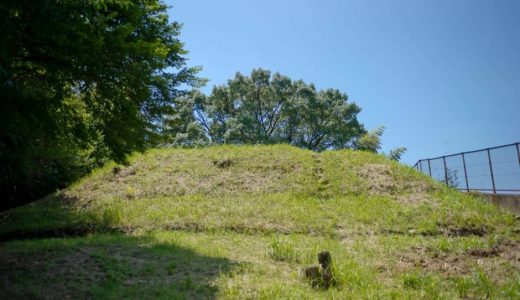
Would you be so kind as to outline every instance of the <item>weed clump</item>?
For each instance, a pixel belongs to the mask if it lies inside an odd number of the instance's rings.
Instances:
[[[267,255],[272,259],[276,261],[294,262],[299,263],[300,261],[300,253],[293,245],[289,243],[287,239],[283,238],[275,237],[271,242],[267,251]]]

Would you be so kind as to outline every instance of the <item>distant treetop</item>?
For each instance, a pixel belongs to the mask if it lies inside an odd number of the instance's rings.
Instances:
[[[249,77],[238,73],[224,85],[214,87],[211,93],[208,97],[197,90],[176,100],[176,116],[166,121],[174,144],[185,145],[192,145],[213,143],[218,144],[228,143],[235,144],[259,144],[286,143],[300,147],[317,151],[328,149],[354,148],[356,140],[367,132],[359,122],[357,116],[361,109],[354,103],[349,101],[347,95],[336,89],[316,90],[313,84],[308,84],[301,80],[293,81],[289,77],[262,69],[254,69]]]

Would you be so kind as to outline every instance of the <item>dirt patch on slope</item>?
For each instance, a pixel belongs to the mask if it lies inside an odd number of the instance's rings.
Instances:
[[[365,181],[365,186],[364,188],[369,196],[390,196],[399,202],[414,205],[419,205],[423,203],[430,203],[432,199],[427,193],[433,189],[431,185],[423,181],[411,178],[403,178],[398,176],[397,172],[393,170],[391,165],[387,164],[367,164],[360,167],[356,170],[356,174]]]
[[[419,180],[415,180],[407,178],[398,178],[397,173],[392,170],[392,166],[388,164],[366,164],[356,170],[357,175],[366,180],[368,193],[371,195],[386,195],[398,192],[403,192],[403,191],[415,193],[425,193],[431,190],[432,188],[429,184]]]
[[[377,195],[388,194],[393,192],[397,189],[397,185],[395,181],[390,172],[391,170],[390,166],[383,164],[367,164],[357,170],[356,174],[367,181],[367,187],[369,195]]]
[[[520,242],[509,240],[489,249],[471,249],[463,253],[431,253],[426,247],[416,246],[411,248],[410,251],[399,256],[398,267],[403,270],[409,270],[417,267],[429,272],[439,273],[446,276],[463,275],[471,274],[477,266],[489,272],[493,280],[499,281],[504,278],[504,267],[499,267],[505,263],[509,263],[515,270],[520,271]]]

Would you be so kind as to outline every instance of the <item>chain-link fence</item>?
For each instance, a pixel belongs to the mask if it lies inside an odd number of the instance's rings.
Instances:
[[[420,160],[413,166],[418,170],[448,185],[461,190],[470,191],[477,191],[497,193],[520,193],[520,143],[506,145],[434,158]]]

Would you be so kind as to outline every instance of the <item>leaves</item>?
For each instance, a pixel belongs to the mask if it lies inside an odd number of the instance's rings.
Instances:
[[[388,157],[393,160],[398,161],[400,160],[402,155],[406,152],[407,148],[405,147],[399,147],[394,149],[393,149],[388,153]]]
[[[199,130],[203,130],[211,143],[255,144],[286,143],[317,151],[328,149],[338,149],[351,147],[355,139],[366,131],[356,118],[361,109],[354,103],[349,102],[346,94],[334,89],[316,91],[315,87],[302,81],[292,81],[289,77],[276,73],[272,75],[270,71],[262,69],[254,69],[249,77],[238,73],[224,85],[214,87],[210,95],[206,96],[199,92],[193,92],[189,97],[181,99],[184,106],[191,106],[195,117],[188,121],[198,123]]]
[[[384,132],[385,128],[384,126],[381,126],[371,131],[364,134],[356,141],[355,146],[354,146],[356,150],[367,151],[377,153],[381,148],[381,137]]]
[[[172,113],[176,98],[186,93],[180,86],[198,85],[202,82],[196,75],[199,69],[186,67],[186,52],[179,38],[180,24],[167,20],[166,7],[160,0],[116,0],[76,1],[22,0],[18,1],[5,1],[0,4],[0,91],[2,96],[0,106],[0,161],[3,172],[0,176],[1,194],[11,202],[38,197],[73,180],[91,168],[109,159],[124,162],[126,155],[132,152],[160,142],[164,116]]]

